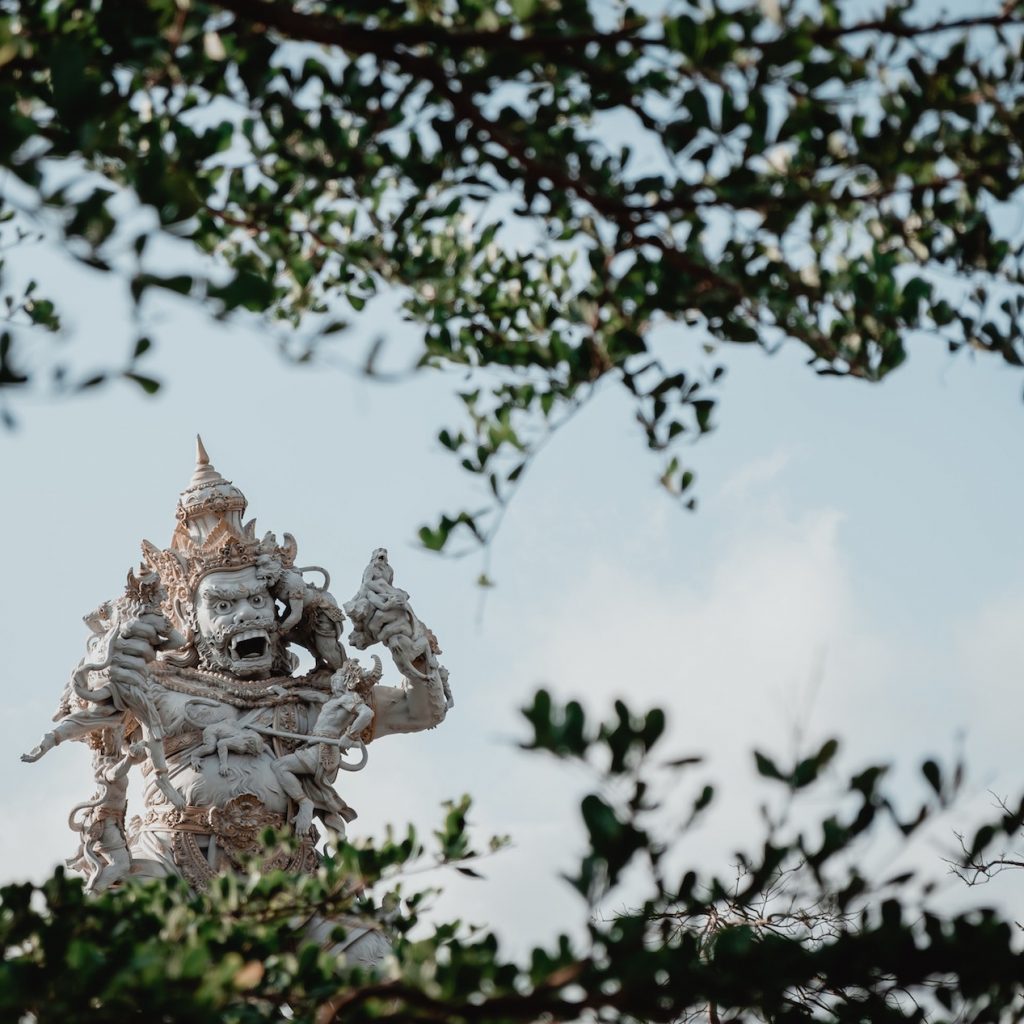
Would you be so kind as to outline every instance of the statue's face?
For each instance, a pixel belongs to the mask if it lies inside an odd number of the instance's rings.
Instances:
[[[264,580],[259,579],[255,566],[242,569],[212,573],[202,579],[196,591],[195,606],[198,631],[197,646],[203,667],[223,670],[239,676],[262,676],[270,674],[280,649],[275,603]]]

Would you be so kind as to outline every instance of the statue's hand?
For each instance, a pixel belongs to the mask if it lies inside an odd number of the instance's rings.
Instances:
[[[147,665],[155,659],[157,651],[165,642],[167,623],[162,615],[145,614],[122,625],[113,639],[111,645],[110,677],[113,682],[131,685],[141,685],[148,674]]]
[[[40,743],[30,751],[21,755],[21,761],[27,763],[34,763],[56,746],[56,738],[51,731],[45,735]]]

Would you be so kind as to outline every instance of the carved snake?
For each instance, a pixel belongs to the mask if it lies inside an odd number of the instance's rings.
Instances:
[[[326,737],[288,732],[264,726],[251,725],[247,727],[259,733],[276,737],[302,741],[311,744],[321,743],[342,748],[343,742],[340,738]],[[348,764],[343,760],[339,760],[339,769],[351,772],[358,771],[365,767],[368,760],[368,754],[365,743],[360,740],[358,746],[361,752],[361,760],[354,764]]]

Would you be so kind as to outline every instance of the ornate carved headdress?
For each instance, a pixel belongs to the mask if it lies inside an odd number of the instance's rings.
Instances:
[[[222,476],[211,464],[201,438],[197,436],[196,466],[190,483],[180,495],[176,512],[177,524],[168,549],[161,550],[146,539],[142,543],[144,562],[159,575],[168,596],[169,611],[182,627],[190,626],[193,596],[200,580],[211,572],[263,565],[273,575],[293,566],[297,548],[294,538],[286,533],[280,546],[272,532],[259,539],[255,535],[255,518],[243,525],[242,518],[248,504],[241,491]]]

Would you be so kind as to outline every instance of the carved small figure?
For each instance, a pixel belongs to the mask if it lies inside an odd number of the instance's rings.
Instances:
[[[67,861],[68,866],[86,874],[86,891],[103,892],[130,875],[132,863],[125,830],[125,817],[127,805],[128,769],[146,759],[147,747],[141,742],[129,744],[122,754],[120,749],[122,737],[119,730],[107,730],[99,739],[99,747],[94,752],[93,767],[98,789],[92,799],[73,808],[69,816],[69,826],[82,836],[78,854]]]
[[[407,679],[433,680],[440,683],[448,710],[454,705],[447,680],[448,673],[437,661],[436,656],[440,651],[436,637],[413,612],[408,593],[393,584],[394,572],[389,562],[386,548],[374,549],[363,575],[361,589],[344,607],[355,626],[348,640],[357,648],[364,649],[375,643],[383,643]]]
[[[147,664],[158,650],[173,650],[185,641],[162,612],[161,601],[165,595],[157,574],[144,572],[139,576],[129,571],[124,595],[112,604],[106,603],[85,620],[94,631],[105,622],[107,629],[105,657],[101,661],[81,662],[72,675],[57,710],[58,725],[44,736],[37,746],[21,757],[22,761],[33,763],[62,742],[86,737],[116,721],[127,711],[133,715],[142,732],[142,740],[154,766],[156,783],[170,803],[179,807],[184,805],[184,797],[170,784],[164,750],[163,730],[154,706]],[[107,675],[97,686],[90,685],[92,676]],[[102,620],[97,617],[102,613],[108,617]]]
[[[219,775],[227,777],[231,772],[227,755],[231,752],[254,756],[260,754],[265,745],[265,740],[259,733],[236,722],[222,721],[212,723],[204,728],[202,734],[202,743],[192,751],[191,764],[193,771],[200,772],[203,757],[216,753],[219,761]]]
[[[341,751],[356,746],[363,746],[362,735],[372,724],[374,716],[370,695],[373,687],[381,679],[382,667],[379,658],[374,657],[375,668],[367,673],[362,670],[357,660],[351,659],[331,677],[331,698],[324,703],[313,725],[312,734],[306,738],[307,745],[279,759],[274,767],[283,789],[298,804],[293,825],[297,834],[304,834],[310,827],[315,804],[303,787],[301,776],[309,777],[322,788],[333,782],[340,769],[350,770],[363,767],[366,759],[357,766],[344,766],[341,761]]]

